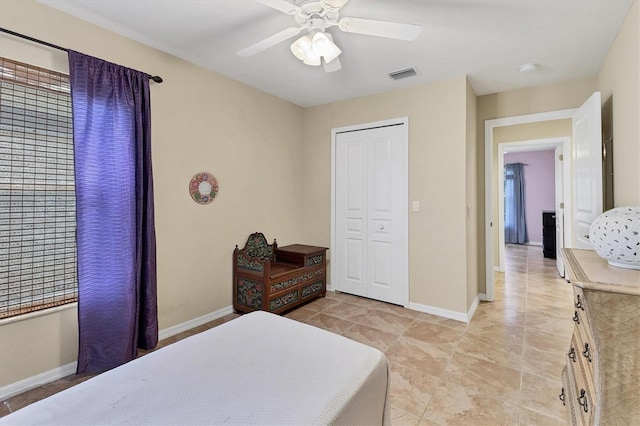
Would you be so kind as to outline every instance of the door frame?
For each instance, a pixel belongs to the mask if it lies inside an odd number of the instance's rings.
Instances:
[[[570,137],[560,137],[498,143],[498,163],[497,167],[498,185],[498,221],[497,223],[498,229],[499,261],[498,270],[504,273],[505,257],[504,212],[504,174],[499,172],[504,169],[504,155],[507,150],[510,152],[527,152],[547,150],[554,150],[560,146],[562,150],[563,160],[561,165],[562,169],[562,178],[561,182],[556,182],[554,176],[554,184],[557,193],[558,188],[562,189],[564,207],[563,212],[571,212],[570,198],[571,190],[569,175],[570,177],[571,139]],[[554,153],[554,168],[561,161],[556,157]],[[570,229],[564,228],[564,241],[567,241],[567,234]],[[566,213],[562,215],[566,218]]]
[[[485,120],[485,230],[485,294],[480,297],[481,300],[490,301],[494,301],[494,258],[493,251],[494,243],[492,223],[493,219],[493,203],[495,195],[493,188],[493,180],[494,164],[494,129],[498,127],[563,119],[571,119],[576,109],[567,109],[547,112],[508,117],[496,119]]]
[[[408,179],[409,123],[408,117],[401,117],[392,119],[346,126],[331,129],[331,238],[330,247],[332,255],[335,251],[336,241],[336,232],[335,228],[336,218],[336,204],[335,200],[336,192],[336,137],[338,133],[357,131],[389,126],[402,125],[403,131],[403,149],[401,153],[402,157],[402,182],[403,190],[401,195],[402,199],[401,213],[402,221],[401,225],[403,242],[399,245],[402,252],[402,258],[405,259],[402,269],[403,281],[401,284],[403,295],[403,306],[407,306],[409,302],[408,298],[409,294],[409,249],[408,216],[409,212],[408,205]],[[332,261],[330,264],[330,278],[331,284],[328,289],[334,291],[333,284],[333,278],[337,276],[337,263]]]

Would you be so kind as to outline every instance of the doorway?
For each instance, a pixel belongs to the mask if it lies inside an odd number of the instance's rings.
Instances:
[[[495,166],[501,157],[494,146],[494,130],[501,127],[523,124],[545,122],[545,121],[571,119],[576,109],[569,109],[495,119],[485,121],[485,259],[485,280],[486,284],[485,293],[481,300],[494,301],[494,260],[497,256],[499,263],[497,269],[504,268],[504,244],[497,244],[498,251],[502,250],[502,254],[494,252],[494,242],[499,239],[500,225],[493,223],[494,211],[497,208],[500,215],[500,208],[493,205],[496,198],[500,201],[497,193],[500,187],[494,179]],[[567,227],[564,232],[566,241],[571,228]],[[567,177],[571,175],[567,173],[565,177],[565,189],[569,184]],[[569,158],[568,153],[564,152],[565,160]],[[568,213],[570,210],[565,209]]]
[[[559,275],[564,277],[564,264],[562,258],[559,254],[559,250],[565,247],[566,238],[564,225],[566,221],[565,211],[570,211],[570,182],[567,176],[570,176],[569,161],[564,161],[571,153],[570,137],[553,138],[503,143],[498,144],[498,171],[504,170],[505,154],[529,153],[551,151],[553,156],[553,167],[546,172],[552,175],[555,195],[552,200],[546,202],[554,205],[549,210],[555,210],[556,242],[556,263]],[[505,219],[504,174],[498,172],[498,220],[499,270],[503,273],[505,262],[505,234],[504,229]],[[530,237],[534,235],[530,242],[542,243],[541,236],[536,237],[534,233],[529,233]],[[539,222],[541,235],[542,217],[540,213],[533,219]],[[526,164],[525,168],[530,166]]]
[[[333,129],[332,134],[332,212],[331,275],[332,289],[343,292],[405,306],[408,298],[408,118],[399,119]]]
[[[564,151],[564,162],[568,163],[571,158],[571,165],[562,167],[565,172],[564,185],[567,189],[564,203],[564,240],[567,247],[580,248],[581,239],[588,237],[588,227],[593,219],[602,211],[601,109],[600,92],[596,92],[579,108],[489,120],[485,120],[485,226],[486,288],[483,300],[494,301],[494,236],[493,219],[495,190],[494,189],[494,168],[496,152],[494,148],[494,128],[527,123],[534,123],[551,120],[571,119],[572,123],[571,153]],[[571,209],[566,205],[571,199]],[[588,247],[588,241],[583,244]]]

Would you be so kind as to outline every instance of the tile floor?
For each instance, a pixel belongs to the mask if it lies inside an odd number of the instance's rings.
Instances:
[[[398,425],[552,425],[566,424],[564,408],[557,398],[561,387],[560,374],[573,327],[571,286],[558,276],[554,260],[544,259],[540,247],[508,246],[506,273],[496,273],[495,302],[489,303],[481,302],[471,322],[467,324],[402,308],[397,306],[339,293],[328,292],[327,297],[317,300],[288,313],[287,317],[332,331],[378,348],[386,354],[390,364],[392,423]],[[0,405],[0,416],[87,379],[71,376],[11,398]],[[234,314],[162,341],[160,347],[233,319]]]

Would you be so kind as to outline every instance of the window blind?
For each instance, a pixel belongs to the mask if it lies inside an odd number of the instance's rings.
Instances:
[[[69,79],[66,75],[0,57],[0,319],[76,301],[77,295],[75,196],[72,123]]]

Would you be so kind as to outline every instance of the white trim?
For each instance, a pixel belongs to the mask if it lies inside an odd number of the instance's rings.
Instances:
[[[233,313],[233,308],[231,305],[199,317],[168,328],[160,331],[159,334],[159,340],[162,340],[207,323],[223,317],[232,313]]]
[[[448,310],[432,306],[415,303],[409,303],[406,308],[421,312],[430,314],[466,323],[469,323],[475,312],[479,304],[480,298],[479,294],[474,300],[467,313]]]
[[[542,246],[542,242],[532,241],[531,241],[526,244],[526,245],[533,246]]]
[[[488,301],[494,301],[494,276],[493,241],[492,225],[493,211],[493,187],[492,183],[493,177],[493,132],[494,128],[512,125],[571,118],[575,109],[562,110],[494,119],[485,121],[485,268],[486,272],[485,283],[485,295]]]
[[[0,401],[3,401],[14,396],[70,375],[75,374],[76,370],[77,362],[73,362],[68,364],[61,366],[27,378],[0,388]]]
[[[405,142],[405,148],[402,154],[403,168],[402,184],[404,189],[402,195],[403,220],[402,223],[403,237],[402,254],[405,261],[403,265],[403,306],[408,307],[409,301],[409,233],[408,229],[409,217],[408,195],[409,189],[409,170],[408,166],[409,134],[409,117],[400,117],[398,118],[347,126],[336,128],[332,128],[331,133],[331,225],[330,252],[335,253],[335,224],[336,220],[335,203],[336,186],[335,177],[336,172],[335,167],[336,135],[342,132],[364,130],[379,127],[394,125],[403,125]],[[336,262],[330,262],[331,283],[337,275],[337,266]]]
[[[480,295],[477,295],[468,310],[467,314],[468,320],[467,322],[470,322],[474,315],[479,305],[480,299]]]
[[[24,379],[0,388],[0,401],[3,401],[11,397],[43,385],[76,373],[77,362],[73,362]],[[223,317],[229,314],[233,313],[233,307],[230,305],[226,307],[205,315],[159,331],[159,341],[175,335]]]
[[[484,293],[479,293],[478,296],[479,301],[490,301],[487,298],[486,294]]]

